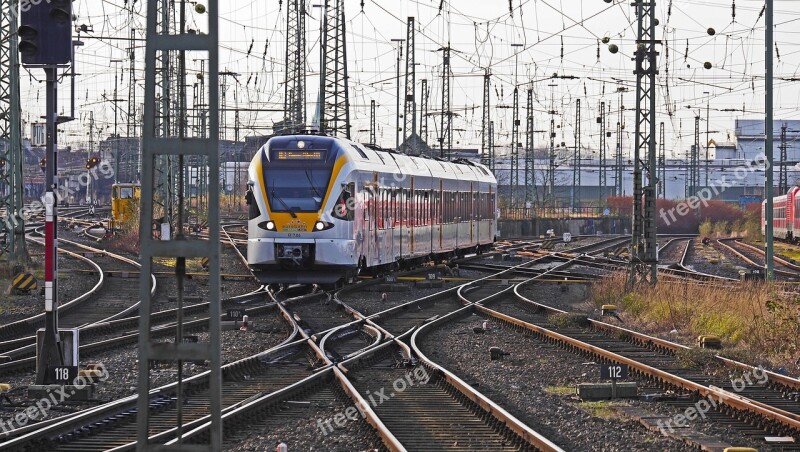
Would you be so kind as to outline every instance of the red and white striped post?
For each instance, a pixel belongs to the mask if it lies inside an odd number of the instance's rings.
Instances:
[[[37,361],[36,384],[42,385],[50,383],[55,379],[47,370],[53,367],[63,365],[63,354],[58,331],[57,254],[58,250],[57,231],[57,205],[56,190],[58,185],[56,175],[57,162],[56,141],[56,121],[57,117],[56,102],[56,68],[44,68],[47,76],[46,91],[46,102],[47,106],[46,119],[47,140],[46,147],[45,195],[45,212],[46,216],[45,229],[45,320],[44,336],[37,352]]]

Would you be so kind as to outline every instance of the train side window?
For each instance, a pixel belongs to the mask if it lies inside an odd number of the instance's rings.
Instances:
[[[431,212],[432,206],[432,200],[431,196],[430,191],[424,191],[424,196],[425,210],[424,208],[425,216],[424,225],[430,225]]]
[[[425,211],[426,213],[425,204],[425,200],[423,192],[418,192],[417,197],[417,224],[421,226],[425,224]]]
[[[405,222],[407,226],[413,226],[413,209],[411,197],[411,193],[410,189],[404,189],[404,200],[405,210],[404,215],[406,218]]]
[[[450,205],[450,193],[446,191],[443,193],[442,204],[443,204],[442,209],[442,223],[449,223]]]
[[[380,217],[381,225],[381,229],[385,229],[387,226],[388,209],[387,206],[388,202],[387,201],[387,190],[383,188],[379,190],[381,195],[380,197],[381,201],[380,206],[381,206],[380,210],[381,214]]]
[[[245,196],[245,200],[248,207],[248,215],[250,220],[254,219],[261,216],[260,210],[258,206],[257,202],[253,193],[253,185],[247,184],[247,190]]]
[[[450,203],[448,211],[448,221],[449,223],[453,223],[455,222],[456,212],[456,196],[457,196],[455,192],[451,192],[449,198]]]
[[[336,218],[347,221],[353,221],[355,218],[355,211],[354,207],[355,201],[353,194],[355,190],[355,183],[349,183],[343,188],[338,197],[331,215]]]

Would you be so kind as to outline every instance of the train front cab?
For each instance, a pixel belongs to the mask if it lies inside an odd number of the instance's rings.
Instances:
[[[137,183],[118,183],[112,185],[112,198],[111,202],[112,214],[113,228],[118,229],[123,227],[130,222],[136,220],[140,196],[141,185]]]
[[[251,164],[249,187],[247,196],[250,210],[247,262],[261,283],[309,283],[332,284],[355,273],[357,263],[352,236],[352,223],[346,210],[338,217],[335,210],[349,197],[348,185],[339,183],[342,175],[346,173],[347,157],[333,138],[317,136],[288,136],[272,138],[259,152]]]
[[[787,231],[786,236],[786,240],[796,242],[798,239],[798,231],[800,231],[800,204],[800,188],[794,186],[787,192],[786,209],[786,225]]]

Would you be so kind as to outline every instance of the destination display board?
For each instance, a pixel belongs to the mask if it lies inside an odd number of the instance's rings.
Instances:
[[[276,160],[322,160],[324,157],[324,150],[276,150],[273,155]]]

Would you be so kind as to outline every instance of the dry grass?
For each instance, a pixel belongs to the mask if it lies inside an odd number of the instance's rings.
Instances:
[[[737,287],[725,288],[721,286],[667,281],[662,281],[654,287],[644,285],[631,292],[625,292],[625,274],[616,274],[593,285],[592,300],[597,306],[604,304],[617,304],[622,310],[621,315],[625,322],[658,334],[671,334],[690,340],[702,334],[719,336],[726,347],[721,354],[755,363],[754,359],[764,360],[766,364],[800,370],[800,306],[799,297],[781,291],[781,287],[760,282],[748,282]]]
[[[121,230],[117,233],[112,241],[107,246],[112,252],[125,253],[136,256],[140,255],[139,227],[140,205],[136,203],[134,212],[128,218],[128,219],[119,226]]]

